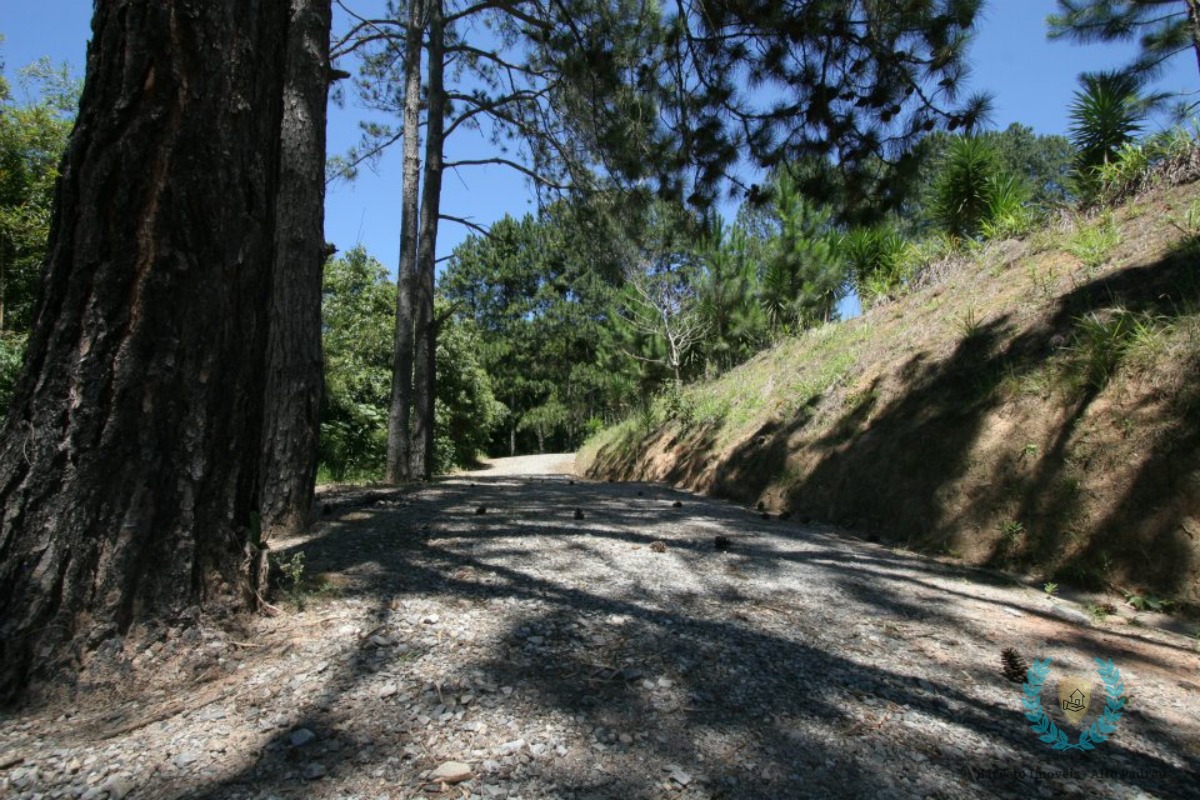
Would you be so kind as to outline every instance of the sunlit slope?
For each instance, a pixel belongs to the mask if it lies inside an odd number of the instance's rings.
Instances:
[[[592,477],[662,481],[825,522],[923,550],[959,555],[969,561],[1027,569],[1073,585],[1134,589],[1191,603],[1200,603],[1200,189],[1189,184],[1153,192],[1108,214],[1065,220],[1022,240],[991,243],[975,254],[928,269],[911,292],[850,322],[824,327],[783,342],[714,381],[689,387],[682,398],[600,433],[580,451],[579,468]]]

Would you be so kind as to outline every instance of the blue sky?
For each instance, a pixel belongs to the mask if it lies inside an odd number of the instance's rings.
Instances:
[[[1053,0],[991,0],[971,54],[973,70],[969,88],[991,92],[995,97],[994,127],[1001,128],[1018,121],[1041,133],[1065,133],[1068,109],[1078,72],[1114,67],[1129,59],[1130,49],[1100,45],[1083,45],[1046,41],[1044,19],[1055,7]],[[333,186],[327,196],[326,238],[344,251],[360,242],[394,273],[399,247],[399,151],[383,157],[376,172],[364,170],[354,184]],[[40,0],[36,2],[9,2],[0,14],[0,34],[6,36],[2,51],[7,74],[41,56],[71,63],[81,73],[84,65],[92,4],[73,0]],[[487,225],[508,213],[520,215],[534,208],[530,189],[523,178],[501,167],[474,168],[446,175],[444,182],[443,211]],[[342,152],[358,139],[358,122],[365,113],[351,96],[343,108],[331,107],[329,129],[330,153]],[[1174,61],[1159,87],[1172,90],[1197,91],[1200,81],[1195,59],[1188,53]],[[480,157],[489,147],[477,134],[469,132],[448,144],[448,159]],[[444,222],[439,233],[439,254],[448,254],[468,233],[458,224]],[[350,6],[367,15],[383,6],[382,0],[349,0]]]

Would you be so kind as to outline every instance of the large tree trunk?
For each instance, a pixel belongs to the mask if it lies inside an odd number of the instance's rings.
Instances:
[[[1200,67],[1200,0],[1187,0],[1188,14],[1188,27],[1193,49],[1197,60],[1198,67]]]
[[[291,17],[288,29],[283,115],[280,142],[280,177],[277,191],[274,265],[270,317],[260,512],[263,541],[276,532],[296,531],[308,525],[316,473],[323,374],[321,331],[321,295],[324,254],[324,179],[326,112],[330,77],[329,54],[330,0],[291,0]]]
[[[251,535],[259,509],[272,292],[275,251],[289,0],[177,0],[167,4],[116,0],[96,4],[80,111],[58,188],[45,275],[25,365],[0,442],[0,697],[11,698],[32,674],[62,662],[77,664],[86,647],[144,617],[174,614],[197,604],[238,609],[254,599],[248,568],[257,558]]]
[[[434,279],[442,177],[445,102],[444,73],[444,33],[443,0],[429,0],[429,73],[423,196],[421,204],[421,232],[418,256],[418,303],[416,324],[417,340],[414,379],[417,399],[412,466],[413,475],[426,480],[432,477],[434,462],[437,323],[434,312]]]
[[[413,386],[414,298],[416,289],[420,158],[419,124],[420,120],[421,46],[424,24],[424,3],[420,0],[411,0],[405,47],[405,94],[403,124],[403,160],[401,237],[397,289],[397,311],[395,323],[391,404],[389,410],[386,482],[395,483],[410,479],[411,432],[410,423]]]

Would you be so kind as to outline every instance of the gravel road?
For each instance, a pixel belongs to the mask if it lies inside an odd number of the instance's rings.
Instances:
[[[0,719],[0,797],[273,798],[577,798],[964,798],[1009,797],[1200,798],[1200,656],[1195,639],[1147,626],[1093,621],[1079,606],[1006,578],[861,541],[842,532],[648,484],[591,482],[572,476],[569,454],[508,459],[425,486],[325,490],[320,523],[306,536],[273,543],[282,561],[304,554],[305,593],[276,600],[280,615],[241,622],[241,629],[204,622],[160,632],[154,645],[100,652],[74,700],[52,702]],[[1105,707],[1104,689],[1093,659],[1113,660],[1128,702],[1113,734],[1089,751],[1057,751],[1038,739],[1022,712],[1022,686],[1000,674],[1003,648],[1052,663],[1041,706],[1073,744]],[[1094,693],[1081,729],[1068,723],[1057,706],[1056,683],[1068,674],[1090,676]]]

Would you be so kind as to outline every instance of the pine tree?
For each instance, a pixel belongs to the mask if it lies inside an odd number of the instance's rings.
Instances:
[[[1049,37],[1053,39],[1069,39],[1080,43],[1137,42],[1140,49],[1135,59],[1121,70],[1144,81],[1158,76],[1171,58],[1191,50],[1200,68],[1200,0],[1058,0],[1059,12],[1048,17]]]

